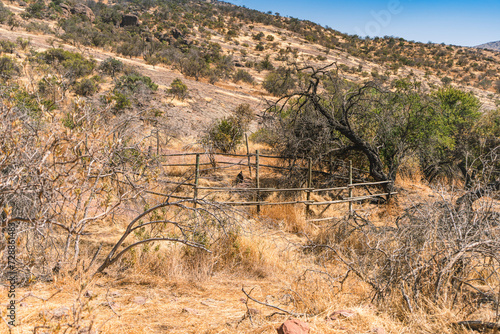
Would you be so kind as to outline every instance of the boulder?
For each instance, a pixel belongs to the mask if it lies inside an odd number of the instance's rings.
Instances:
[[[139,20],[138,16],[130,14],[126,14],[122,16],[122,21],[120,24],[121,27],[130,26],[138,26],[139,24]]]
[[[76,5],[70,9],[71,14],[81,15],[86,16],[92,23],[95,19],[95,16],[93,12],[90,8],[85,5],[81,4],[78,4]]]
[[[286,320],[277,330],[278,334],[305,334],[309,333],[310,329],[309,325],[306,323],[296,319]]]
[[[26,7],[27,5],[28,4],[24,1],[20,0],[19,2],[18,0],[18,5],[22,7]]]

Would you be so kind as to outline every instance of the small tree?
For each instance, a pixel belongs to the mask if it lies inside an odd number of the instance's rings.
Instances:
[[[99,65],[98,70],[103,73],[110,75],[111,77],[115,77],[115,73],[116,74],[122,71],[124,66],[122,62],[114,58],[110,57],[105,60]]]

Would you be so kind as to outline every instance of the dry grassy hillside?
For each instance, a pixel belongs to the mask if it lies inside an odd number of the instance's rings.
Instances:
[[[309,323],[311,333],[471,333],[498,328],[500,275],[499,241],[500,131],[498,103],[499,53],[460,47],[417,43],[389,37],[363,40],[306,21],[261,13],[216,1],[3,1],[0,10],[0,255],[1,333],[273,333],[289,317]],[[15,327],[9,324],[11,301],[15,301]],[[193,152],[202,152],[197,172]],[[348,197],[355,197],[349,213]],[[256,150],[260,157],[258,180]],[[349,174],[349,160],[355,166]]]

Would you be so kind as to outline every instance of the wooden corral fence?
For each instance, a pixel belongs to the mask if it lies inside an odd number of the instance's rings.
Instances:
[[[305,159],[306,163],[292,167],[307,173],[306,187],[288,188],[270,188],[261,186],[262,168],[286,171],[290,168],[271,164],[262,163],[263,159],[276,159],[280,161],[285,161],[283,157],[261,154],[258,150],[254,153],[240,154],[208,153],[189,153],[167,154],[161,155],[162,167],[194,167],[194,183],[167,181],[170,183],[193,187],[193,197],[185,197],[169,196],[173,198],[192,199],[199,199],[202,192],[206,195],[217,192],[240,193],[251,193],[253,200],[233,202],[220,202],[221,205],[236,206],[255,206],[258,213],[262,206],[285,205],[304,205],[307,217],[311,215],[310,206],[329,206],[334,204],[349,203],[349,213],[353,214],[353,203],[364,200],[378,198],[385,196],[388,198],[397,193],[384,191],[374,194],[365,194],[356,196],[355,193],[358,188],[381,187],[392,182],[390,181],[375,182],[353,181],[353,171],[368,173],[359,169],[354,169],[350,160],[347,167],[348,171],[348,177],[336,175],[336,178],[347,182],[344,186],[319,188],[313,187],[313,174],[333,175],[332,169],[328,172],[313,169],[312,158]],[[207,187],[198,185],[202,174],[211,171],[228,169],[235,166],[241,168],[247,168],[254,187]],[[306,194],[306,200],[296,200],[272,202],[260,200],[263,193],[288,193],[298,193],[302,192]],[[313,193],[336,192],[336,197],[343,198],[329,201],[316,201],[310,198]],[[322,218],[311,218],[307,220],[313,222],[329,220],[334,217]],[[183,159],[183,163],[168,163],[176,157]],[[146,192],[157,195],[167,195],[150,191]],[[331,167],[334,161],[327,162]],[[344,192],[348,196],[340,196]],[[225,160],[220,158],[225,156]]]

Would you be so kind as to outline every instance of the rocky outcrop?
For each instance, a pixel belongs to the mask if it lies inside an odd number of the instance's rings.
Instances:
[[[70,5],[64,4],[60,4],[60,6],[62,10],[64,16],[68,16],[72,14],[75,15],[81,15],[87,17],[92,23],[95,19],[95,16],[93,12],[90,8],[85,5],[81,4],[78,4],[73,7],[68,6]]]
[[[277,330],[278,334],[308,334],[310,330],[310,328],[308,324],[299,320],[295,319],[291,319],[284,322]]]
[[[71,7],[69,5],[65,4],[61,4],[59,5],[62,10],[64,16],[69,16],[70,14]]]
[[[122,17],[122,22],[120,23],[120,27],[133,26],[138,26],[139,24],[139,20],[138,16],[130,14],[124,14]]]
[[[92,23],[95,19],[95,16],[93,12],[90,8],[85,5],[81,4],[77,4],[71,9],[71,13],[73,14],[86,16]]]

